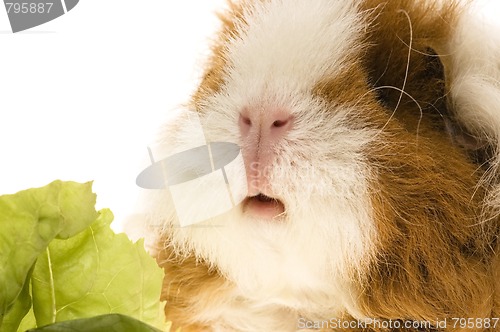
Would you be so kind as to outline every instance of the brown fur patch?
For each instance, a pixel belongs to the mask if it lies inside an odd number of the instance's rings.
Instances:
[[[364,60],[364,66],[368,71],[370,82],[376,88],[380,98],[387,108],[394,109],[397,104],[415,106],[415,100],[419,103],[422,111],[432,115],[445,111],[444,72],[438,57],[434,51],[449,38],[457,16],[457,5],[452,1],[442,2],[401,0],[382,1],[378,0],[362,1],[364,10],[368,13],[367,20],[368,27],[366,41],[370,45]],[[403,118],[408,114],[397,112],[394,116]],[[414,115],[420,117],[420,110]],[[404,89],[405,93],[401,94],[400,89]]]
[[[499,231],[497,219],[483,221],[482,206],[486,191],[479,183],[483,172],[468,155],[466,151],[456,146],[447,136],[444,118],[451,116],[446,99],[444,70],[431,49],[448,39],[457,11],[453,3],[443,9],[414,1],[366,1],[367,8],[377,8],[373,11],[374,19],[368,41],[372,45],[367,51],[366,64],[371,82],[379,93],[380,104],[384,106],[387,119],[374,127],[385,128],[380,137],[380,144],[374,143],[367,152],[371,164],[377,166],[371,189],[380,238],[378,260],[371,268],[361,286],[364,313],[369,317],[431,321],[453,317],[494,317],[494,293],[499,281],[490,271],[495,253],[492,249]],[[386,87],[404,88],[404,96],[398,90]],[[413,50],[408,54],[410,43]]]
[[[157,258],[158,264],[165,270],[165,275],[161,300],[166,301],[165,312],[167,320],[172,321],[172,332],[181,327],[183,332],[193,332],[210,330],[210,322],[204,322],[196,319],[197,314],[204,311],[208,308],[217,306],[220,301],[216,299],[224,299],[226,293],[229,289],[228,282],[215,271],[208,268],[206,264],[197,260],[192,256],[187,257],[182,257],[174,253],[170,247],[162,245],[164,247],[157,253]]]
[[[387,144],[377,152],[377,146],[371,151],[372,162],[378,165],[378,173],[372,185],[372,194],[380,238],[378,261],[371,268],[363,285],[363,296],[361,300],[368,316],[373,317],[431,320],[453,317],[492,317],[492,294],[495,281],[489,271],[493,254],[490,247],[495,241],[495,221],[483,224],[480,217],[484,189],[476,187],[480,174],[461,151],[451,145],[448,140],[426,134],[423,127],[418,137],[405,133],[398,128],[392,133],[392,125],[388,125],[387,131],[390,135],[389,146]]]
[[[243,4],[238,4],[228,0],[227,3],[229,9],[224,13],[218,15],[222,25],[221,26],[220,30],[212,43],[211,54],[207,62],[205,72],[202,78],[202,81],[192,98],[192,103],[198,111],[204,99],[218,91],[223,83],[223,79],[227,63],[226,54],[226,47],[230,39],[231,39],[237,36],[237,25],[245,25],[243,17],[244,9]]]

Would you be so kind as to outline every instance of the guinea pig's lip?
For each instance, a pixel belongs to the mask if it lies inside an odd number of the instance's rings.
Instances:
[[[259,201],[268,202],[274,201],[278,201],[280,200],[273,197],[266,195],[262,193],[259,193],[259,194],[249,197],[251,199],[258,199]]]
[[[286,206],[284,202],[281,198],[268,195],[265,194],[261,192],[257,194],[253,195],[249,195],[244,199],[244,203],[248,203],[251,199],[252,200],[256,199],[263,202],[267,202],[272,203],[270,202],[275,202],[283,206],[284,211],[286,211]]]
[[[286,215],[286,207],[282,200],[278,198],[266,195],[262,193],[258,193],[257,195],[247,196],[243,203],[242,208],[242,212],[252,217],[252,220],[258,219],[256,220],[267,221],[283,221]]]

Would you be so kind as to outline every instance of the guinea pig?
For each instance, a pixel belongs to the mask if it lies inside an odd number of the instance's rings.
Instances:
[[[200,84],[179,114],[163,127],[160,142],[173,149],[193,141],[195,134],[186,114],[194,111],[199,117],[207,142],[234,142],[240,149],[245,170],[237,175],[237,185],[247,185],[246,197],[231,209],[194,225],[181,227],[168,189],[151,193],[146,224],[156,232],[156,259],[165,272],[163,295],[166,318],[183,331],[295,331],[299,330],[402,331],[500,331],[500,223],[499,147],[500,132],[500,30],[482,19],[474,2],[427,0],[245,0],[229,2],[214,40]],[[193,211],[207,208],[201,205],[191,205]],[[182,197],[188,206],[194,197]]]

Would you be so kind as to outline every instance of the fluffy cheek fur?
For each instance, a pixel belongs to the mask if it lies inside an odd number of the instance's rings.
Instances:
[[[245,214],[240,206],[222,215],[192,227],[177,228],[176,216],[167,193],[152,202],[156,213],[152,220],[163,220],[168,240],[160,246],[168,246],[158,259],[166,269],[165,291],[168,304],[166,314],[184,327],[206,322],[213,330],[272,330],[283,331],[294,330],[300,312],[309,317],[341,316],[347,308],[351,314],[360,316],[357,300],[359,294],[353,284],[360,271],[367,268],[375,252],[374,247],[377,236],[370,207],[369,184],[370,170],[366,163],[365,145],[377,132],[373,130],[353,130],[350,109],[339,109],[328,121],[317,116],[297,121],[295,136],[281,146],[281,150],[269,171],[273,192],[279,193],[286,205],[286,214],[283,220],[259,220]],[[228,131],[235,130],[235,114],[211,112],[209,116],[201,116],[208,141],[228,140],[238,142],[239,135],[229,136]],[[192,133],[179,121],[175,133],[175,141],[189,144]],[[317,139],[301,140],[305,132],[317,132]],[[333,131],[323,125],[333,120],[338,124]],[[332,144],[320,139],[325,132],[332,136]],[[302,100],[309,110],[315,103]],[[203,330],[207,327],[193,326],[193,331]],[[327,108],[327,104],[316,102],[317,107]],[[246,181],[245,174],[241,174],[241,181]],[[296,106],[297,114],[302,110]]]
[[[342,108],[331,105],[317,97],[297,96],[295,100],[288,100],[287,108],[294,110],[296,117],[294,129],[280,146],[273,163],[266,171],[272,185],[272,191],[281,197],[286,206],[286,213],[283,220],[260,220],[245,214],[240,206],[224,214],[193,227],[185,228],[169,228],[171,240],[170,244],[178,254],[186,256],[193,254],[215,268],[230,281],[236,285],[245,298],[293,308],[299,310],[340,311],[347,306],[355,310],[354,300],[356,295],[349,285],[354,275],[367,266],[373,254],[377,236],[374,227],[368,188],[371,171],[366,162],[365,145],[379,133],[373,129],[353,128],[352,108],[346,107]],[[206,136],[209,141],[231,141],[241,144],[237,126],[238,113],[226,111],[235,109],[232,98],[221,93],[204,107],[211,110],[201,117]],[[191,139],[191,132],[180,125],[174,136],[178,143],[185,137],[187,145]],[[240,180],[247,181],[243,173]],[[328,134],[329,140],[322,139]],[[170,219],[175,224],[174,216]]]

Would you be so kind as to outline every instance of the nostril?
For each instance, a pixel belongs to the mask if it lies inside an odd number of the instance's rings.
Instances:
[[[270,119],[271,124],[270,126],[271,130],[278,130],[279,132],[284,131],[290,129],[291,126],[293,121],[293,117],[289,114],[283,112],[283,113],[274,114],[274,116]]]
[[[272,126],[278,128],[285,126],[288,122],[288,120],[277,120],[273,122]]]
[[[240,122],[248,126],[251,126],[252,124],[251,120],[249,118],[242,115],[240,115]]]

